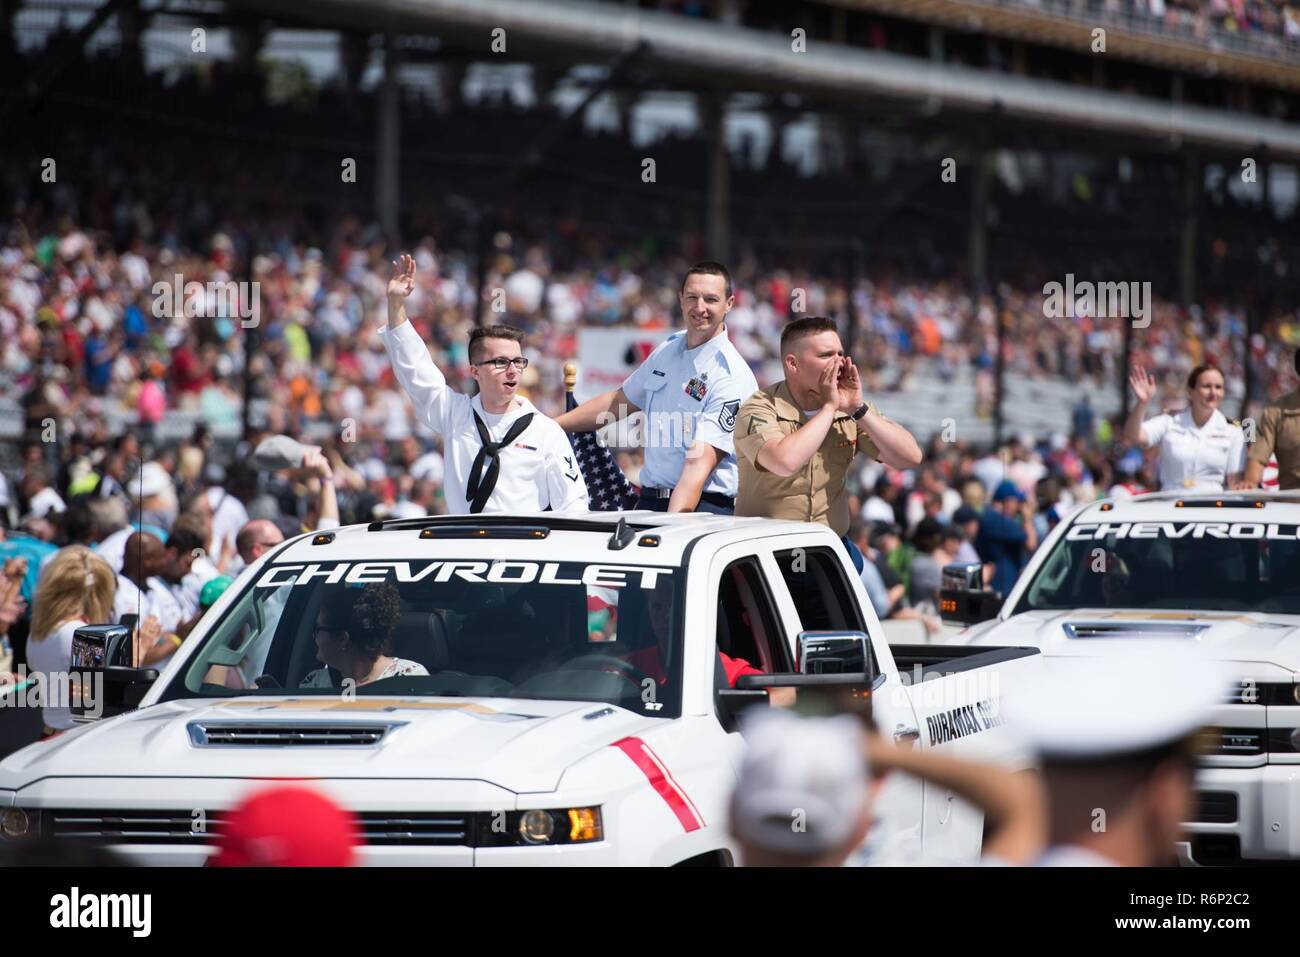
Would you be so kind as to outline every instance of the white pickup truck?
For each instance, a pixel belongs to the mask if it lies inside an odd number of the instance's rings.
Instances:
[[[742,706],[767,703],[769,686],[795,686],[801,707],[819,686],[866,694],[877,726],[895,738],[1010,760],[1015,753],[999,717],[999,698],[1039,666],[1034,649],[893,648],[886,645],[857,576],[833,533],[821,526],[768,520],[632,512],[419,518],[351,527],[292,539],[249,568],[203,620],[161,675],[113,665],[126,629],[94,626],[79,630],[73,655],[104,679],[108,717],[17,752],[0,763],[0,842],[41,835],[102,840],[145,864],[199,864],[207,858],[220,818],[260,781],[306,778],[357,814],[364,833],[365,863],[461,865],[726,864],[732,861],[725,811],[744,746],[735,718]],[[389,652],[427,671],[356,684],[334,672],[323,688],[302,686],[317,671],[318,609],[339,590],[396,589],[401,605]],[[900,779],[887,784],[878,810],[895,856],[946,862],[973,862],[982,844],[980,814],[934,787]],[[739,658],[762,670],[727,684]]]
[[[1074,511],[1046,538],[1006,599],[979,590],[978,566],[947,566],[940,610],[947,620],[973,625],[951,639],[968,646],[1016,644],[1040,647],[1047,669],[1074,656],[1112,656],[1121,669],[1129,639],[1165,638],[1199,645],[1220,663],[1231,698],[1223,702],[1203,740],[1205,751],[1197,777],[1198,801],[1187,830],[1191,838],[1177,849],[1184,863],[1217,864],[1300,859],[1300,492],[1189,493],[1156,493],[1091,503]]]

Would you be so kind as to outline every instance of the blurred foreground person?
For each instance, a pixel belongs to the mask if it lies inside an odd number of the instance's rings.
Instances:
[[[299,785],[280,785],[257,791],[234,808],[216,831],[216,853],[207,863],[217,867],[334,867],[351,866],[356,863],[356,847],[360,842],[360,832],[354,816],[320,793]]]
[[[851,716],[801,717],[787,711],[759,709],[746,716],[743,727],[747,750],[731,804],[730,826],[744,866],[841,866],[862,843],[873,824],[872,805],[888,771],[897,771],[924,779],[970,802],[985,812],[986,834],[983,851],[986,863],[1018,865],[1031,862],[1042,852],[1046,837],[1045,809],[1039,784],[1031,775],[894,745],[864,731],[860,719]]]
[[[1049,805],[1051,847],[1037,863],[1041,866],[1153,866],[1174,863],[1174,845],[1192,811],[1196,732],[1209,720],[1212,708],[1227,693],[1210,664],[1186,648],[1169,649],[1155,645],[1139,650],[1120,668],[1111,660],[1077,658],[1009,701],[1008,718],[1040,756]]]

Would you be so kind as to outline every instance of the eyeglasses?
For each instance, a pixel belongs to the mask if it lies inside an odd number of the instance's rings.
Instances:
[[[521,371],[527,368],[529,364],[529,360],[525,356],[510,358],[498,357],[473,364],[482,366],[485,365],[491,366],[494,370],[500,372],[505,371],[508,366],[513,365]]]
[[[327,639],[344,636],[347,634],[346,630],[336,630],[317,626],[313,630],[313,638],[323,638]]]

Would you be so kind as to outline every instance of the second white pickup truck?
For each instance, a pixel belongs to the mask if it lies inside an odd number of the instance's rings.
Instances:
[[[467,865],[726,864],[733,860],[725,811],[745,745],[735,718],[741,707],[766,704],[770,686],[843,687],[869,696],[876,725],[887,735],[966,754],[1008,758],[1015,752],[1001,725],[1000,699],[1038,666],[1034,649],[889,648],[851,564],[833,533],[821,526],[767,520],[633,512],[576,517],[553,514],[422,518],[351,527],[290,540],[245,571],[160,675],[113,665],[124,628],[83,628],[76,646],[84,664],[101,664],[110,716],[16,753],[0,763],[0,841],[40,834],[105,841],[144,864],[201,864],[223,814],[265,778],[306,778],[359,815],[366,863]],[[981,816],[939,788],[899,779],[888,784],[877,808],[891,858],[970,864],[981,850]],[[419,668],[358,685],[322,668],[321,643],[333,640],[321,605],[377,589],[394,589],[401,606],[388,653]],[[744,660],[761,673],[735,677]]]
[[[1221,704],[1204,738],[1195,813],[1186,826],[1191,838],[1177,849],[1185,863],[1219,864],[1300,859],[1300,492],[1161,493],[1091,503],[1074,511],[1046,538],[1006,599],[969,585],[979,583],[979,565],[946,567],[940,611],[947,619],[972,625],[953,639],[972,648],[1013,643],[1041,648],[1048,670],[1081,656],[1105,656],[1123,669],[1129,642],[1157,638],[1199,647],[1218,664],[1231,696]]]

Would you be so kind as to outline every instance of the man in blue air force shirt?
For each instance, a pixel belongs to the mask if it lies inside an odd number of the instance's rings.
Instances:
[[[731,278],[724,265],[704,261],[688,269],[679,298],[686,328],[667,338],[624,382],[622,387],[593,398],[555,420],[568,432],[590,431],[642,410],[646,413],[645,463],[640,475],[642,490],[636,508],[673,512],[698,510],[733,515],[738,484],[733,434],[740,405],[758,388],[753,373],[728,338],[724,319],[734,304]]]

